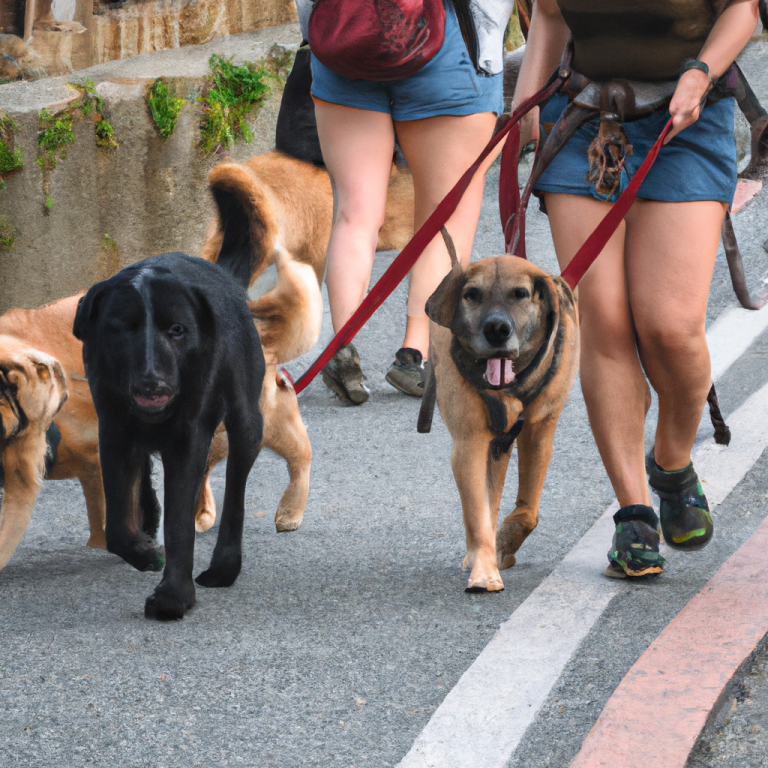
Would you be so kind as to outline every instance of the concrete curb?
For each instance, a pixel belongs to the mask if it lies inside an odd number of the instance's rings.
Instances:
[[[768,562],[764,556],[768,546],[768,522],[767,518],[746,543],[729,558],[716,574],[649,647],[627,674],[609,700],[570,768],[598,768],[620,765],[624,768],[643,768],[655,764],[670,768],[683,768],[701,731],[716,715],[727,695],[731,681],[756,650],[768,633]]]

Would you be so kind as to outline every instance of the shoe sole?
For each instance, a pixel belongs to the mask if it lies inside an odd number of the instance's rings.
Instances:
[[[650,566],[639,571],[626,571],[619,566],[609,565],[606,570],[604,575],[609,578],[617,579],[636,578],[638,577],[653,576],[663,573],[663,566]]]
[[[321,376],[324,383],[339,399],[358,405],[362,404],[368,400],[370,394],[366,387],[361,383],[356,383],[351,391],[345,387],[339,382],[324,371],[322,371]]]
[[[392,372],[388,372],[385,377],[387,382],[396,389],[408,395],[421,398],[423,395],[423,388],[413,383],[410,379],[406,379],[405,382],[401,382],[397,377],[391,375]]]

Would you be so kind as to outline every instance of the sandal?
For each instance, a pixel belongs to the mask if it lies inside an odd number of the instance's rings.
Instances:
[[[631,505],[620,509],[613,516],[616,526],[611,549],[608,553],[609,565],[604,575],[613,578],[639,577],[662,574],[665,560],[659,553],[660,536],[658,530],[659,520],[652,507],[644,505]]]
[[[649,484],[659,497],[661,528],[665,542],[672,548],[687,551],[701,550],[711,540],[713,533],[713,523],[707,500],[703,493],[702,486],[691,462],[685,469],[673,471],[665,471],[652,459],[649,463]]]
[[[339,398],[355,405],[361,404],[368,400],[370,391],[364,383],[365,377],[361,370],[359,356],[354,346],[350,344],[340,348],[321,371],[323,382]]]
[[[423,397],[425,382],[425,374],[424,361],[420,351],[412,348],[402,348],[395,354],[395,361],[390,367],[386,375],[387,382],[400,391],[416,397]]]

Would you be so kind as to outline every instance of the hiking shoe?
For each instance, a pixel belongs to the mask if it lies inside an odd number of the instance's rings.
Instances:
[[[665,542],[672,548],[687,551],[694,551],[703,548],[713,536],[713,523],[707,501],[692,463],[683,469],[669,472],[662,469],[653,459],[649,468],[649,484],[659,497],[661,528]]]
[[[386,375],[387,382],[397,389],[407,394],[417,397],[423,397],[425,382],[425,374],[424,361],[420,351],[410,348],[402,348],[395,354],[395,361],[390,367]]]
[[[354,346],[350,344],[340,348],[321,371],[323,381],[328,388],[341,399],[356,405],[362,404],[369,398],[370,392],[364,383],[365,377],[361,370],[359,356]]]
[[[653,508],[645,505],[632,505],[619,509],[613,516],[616,527],[611,548],[608,553],[609,566],[604,575],[614,578],[639,577],[659,574],[663,572],[664,559],[659,552],[660,536],[658,530],[659,520]]]

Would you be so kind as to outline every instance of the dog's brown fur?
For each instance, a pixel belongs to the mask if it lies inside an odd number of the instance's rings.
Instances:
[[[572,292],[560,277],[552,277],[524,259],[512,256],[505,256],[473,262],[464,273],[457,264],[427,303],[431,337],[430,357],[436,379],[438,408],[453,438],[452,467],[462,501],[467,547],[463,568],[471,568],[468,591],[496,591],[504,588],[499,570],[514,566],[517,549],[537,525],[540,496],[551,455],[555,427],[577,373],[579,353],[578,321]],[[510,299],[509,311],[517,327],[532,327],[532,333],[522,340],[515,367],[520,374],[533,362],[537,362],[527,377],[521,376],[520,386],[504,390],[481,389],[474,371],[461,372],[451,348],[458,337],[452,332],[476,323],[478,314],[462,310],[466,287],[475,286],[484,297],[495,287],[509,297],[517,287],[528,290],[531,298],[518,303]],[[511,450],[497,450],[494,441],[502,440],[522,414],[525,423],[517,439],[519,483],[516,506],[497,532],[498,512]],[[535,353],[540,347],[544,354],[536,361]],[[456,320],[464,312],[461,324]]]
[[[321,287],[333,216],[333,195],[327,171],[275,151],[255,156],[245,163],[220,162],[209,174],[209,183],[219,206],[219,214],[210,226],[201,257],[216,262],[225,242],[226,226],[241,227],[253,252],[252,262],[263,266],[251,273],[251,287],[270,265],[277,269],[277,285],[249,303],[263,346],[267,367],[260,404],[264,418],[264,444],[286,459],[291,479],[278,507],[275,519],[277,531],[296,530],[301,524],[309,490],[311,447],[294,391],[277,367],[309,350],[319,339],[322,317]],[[393,167],[384,224],[379,234],[378,249],[402,248],[413,233],[413,187],[409,172]],[[216,512],[207,477],[196,515],[197,530],[207,530],[215,520]],[[209,457],[208,471],[226,456],[225,433],[219,429]],[[247,228],[242,226],[243,216],[247,221]]]
[[[56,359],[12,336],[0,335],[0,367],[9,387],[0,395],[0,450],[5,479],[3,502],[0,512],[0,571],[7,564],[28,526],[43,477],[47,447],[46,432],[67,397],[67,386],[63,369]]]
[[[221,163],[211,171],[210,184],[238,200],[251,226],[250,240],[271,255],[251,276],[251,284],[272,264],[277,270],[277,286],[249,304],[262,341],[268,369],[260,401],[264,422],[264,444],[286,459],[291,479],[278,507],[275,522],[278,531],[296,530],[301,523],[308,495],[311,448],[291,384],[277,367],[310,349],[318,340],[322,317],[321,285],[333,213],[333,199],[328,172],[277,152],[267,152],[243,164]],[[98,449],[98,423],[82,361],[82,344],[71,333],[80,294],[31,310],[13,309],[0,318],[0,334],[10,335],[23,345],[54,356],[62,365],[69,397],[55,420],[62,436],[49,479],[78,478],[84,491],[90,531],[88,546],[104,548],[105,503]],[[380,247],[401,248],[413,232],[412,184],[408,172],[393,168],[386,222],[380,233]],[[202,532],[215,522],[216,508],[207,473],[196,513],[196,529]],[[201,256],[215,262],[224,240],[218,217],[209,229]],[[226,432],[220,426],[211,448],[207,472],[227,455]],[[43,428],[43,451],[29,449],[29,466],[38,466],[38,455],[45,455],[45,432]],[[30,516],[39,487],[32,484],[25,502]],[[24,443],[18,442],[14,453],[21,456]],[[6,479],[6,498],[10,499],[9,485]]]

